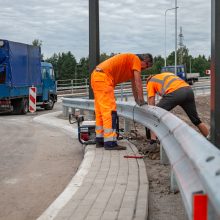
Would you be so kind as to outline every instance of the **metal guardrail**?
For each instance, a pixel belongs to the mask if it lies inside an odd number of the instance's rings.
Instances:
[[[133,96],[132,90],[131,88],[127,88],[123,86],[122,87],[118,87],[114,90],[115,96],[119,101],[119,97],[121,101],[124,100],[128,100],[129,97]],[[192,88],[194,92],[195,96],[200,95],[205,95],[210,94],[210,87],[211,87],[210,85],[196,86],[194,85]],[[69,94],[67,94],[65,95],[72,98],[88,98],[89,94],[88,87],[87,90],[83,90],[77,89],[79,90],[73,90],[76,92]],[[147,91],[146,93],[146,89],[144,86],[143,91],[143,92],[146,97]],[[157,97],[156,95],[157,100],[159,99],[158,95]],[[64,94],[60,96],[65,96]]]
[[[58,80],[56,81],[57,87],[57,91],[69,90],[82,89],[87,89],[89,86],[89,79],[85,78],[87,79],[76,79]],[[120,89],[120,88],[122,84],[123,88],[131,87],[131,83],[129,82],[125,82],[127,83],[123,83],[117,86],[116,85],[116,89]],[[197,80],[202,82],[210,80],[210,77],[199,77],[199,80]],[[146,76],[144,76],[142,77],[143,85],[145,88],[145,84]]]
[[[210,80],[210,76],[206,76],[202,77],[198,77],[198,81],[203,81]]]
[[[67,80],[63,80],[65,86],[61,86],[64,84],[58,84],[57,88],[58,94],[60,94],[64,96],[74,97],[81,98],[88,98],[89,96],[89,88],[88,81],[84,81],[87,83],[85,84],[81,83],[83,82],[82,80],[77,83],[78,84],[72,84],[70,87],[70,84],[66,84],[66,81],[69,81]],[[130,82],[126,82],[118,85],[115,88],[115,96],[117,97],[121,97],[121,100],[126,99],[130,96],[132,95],[131,83]],[[209,79],[211,78],[209,77],[200,77],[200,79],[205,79],[198,82],[194,85],[192,87],[195,93],[195,95],[205,94],[209,94],[210,92],[210,83],[209,83],[206,85],[200,85],[200,83],[203,83]],[[142,83],[144,94],[146,94],[146,84],[144,80],[143,79]]]
[[[216,220],[220,218],[220,152],[217,148],[208,141],[201,135],[174,115],[160,108],[153,106],[144,106],[140,107],[124,102],[117,102],[117,110],[118,114],[126,119],[129,119],[139,123],[155,132],[168,157],[180,191],[188,217],[191,219],[193,214],[192,201],[193,195],[198,192],[202,192],[208,196],[208,219]],[[69,108],[76,108],[93,111],[94,109],[94,100],[62,98],[64,114],[68,114]]]

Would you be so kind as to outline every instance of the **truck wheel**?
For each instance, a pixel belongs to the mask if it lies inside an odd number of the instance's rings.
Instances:
[[[21,104],[22,108],[21,106],[21,114],[26,114],[29,110],[28,101],[25,97],[24,99],[22,99]]]
[[[28,102],[27,98],[22,98],[20,99],[14,99],[12,102],[13,110],[12,114],[26,114],[28,111]]]
[[[194,81],[193,83],[193,80],[190,80],[189,83],[189,85],[193,85]]]
[[[21,100],[17,99],[13,99],[15,100],[12,100],[12,104],[13,108],[12,114],[19,114],[20,108],[19,101]]]
[[[52,110],[54,106],[54,99],[51,95],[48,102],[49,103],[45,106],[45,110]]]

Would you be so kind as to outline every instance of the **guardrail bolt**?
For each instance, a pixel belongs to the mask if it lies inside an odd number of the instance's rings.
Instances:
[[[216,171],[216,176],[220,176],[220,169]]]
[[[212,160],[216,157],[213,156],[211,156],[207,158],[206,161],[207,162],[213,161]]]

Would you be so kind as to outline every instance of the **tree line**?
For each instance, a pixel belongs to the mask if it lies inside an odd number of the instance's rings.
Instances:
[[[77,63],[75,56],[70,52],[55,53],[50,57],[44,60],[49,62],[53,65],[55,73],[56,80],[75,79],[82,79],[89,78],[89,61],[88,57],[82,57]],[[185,46],[178,49],[177,52],[177,63],[185,65],[187,72],[200,73],[200,76],[205,76],[206,69],[210,69],[211,57],[206,58],[205,55],[198,55],[196,58],[189,54],[189,50]],[[154,57],[154,64],[152,68],[146,71],[144,71],[143,75],[154,74],[160,73],[162,68],[165,64],[165,59],[160,55]],[[174,65],[175,59],[175,52],[173,51],[167,56],[166,60],[167,66]],[[105,53],[100,54],[100,62],[101,62],[115,55],[114,52],[108,55]],[[37,47],[42,45],[42,41],[36,39],[31,43]],[[41,56],[43,57],[43,53]]]

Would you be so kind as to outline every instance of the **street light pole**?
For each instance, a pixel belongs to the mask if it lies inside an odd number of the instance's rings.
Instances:
[[[177,75],[177,0],[175,0],[175,75]]]
[[[99,62],[100,51],[99,32],[99,0],[89,0],[89,67],[90,79],[91,77],[92,72],[96,66]],[[94,95],[91,86],[91,82],[89,85],[89,99],[94,99]]]
[[[166,61],[166,15],[169,10],[173,10],[178,8],[179,7],[174,8],[176,7],[172,8],[170,8],[165,10],[165,68],[167,66]]]

